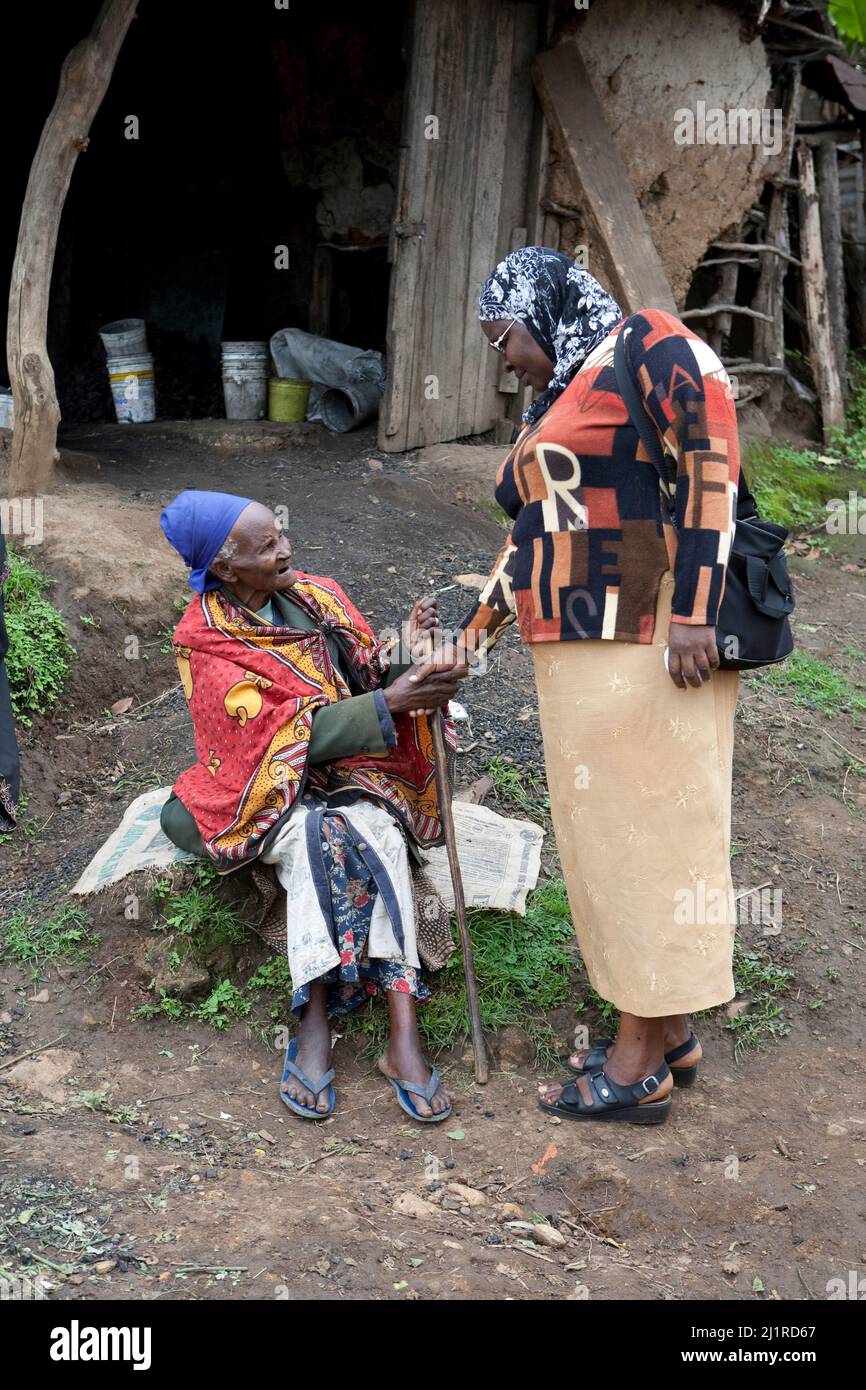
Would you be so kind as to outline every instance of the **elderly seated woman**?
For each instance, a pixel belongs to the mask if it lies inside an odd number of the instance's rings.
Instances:
[[[387,996],[392,1031],[378,1067],[395,1088],[400,1105],[417,1120],[442,1121],[452,1101],[437,1071],[423,1058],[414,1005],[430,996],[421,978],[412,868],[420,849],[441,839],[428,718],[449,702],[468,668],[454,659],[394,665],[364,619],[335,581],[293,570],[291,546],[274,514],[261,503],[224,494],[186,490],[162,512],[161,527],[190,568],[189,584],[196,592],[174,634],[174,648],[194,727],[197,762],[180,776],[162,815],[163,829],[186,850],[199,843],[221,873],[258,860],[273,865],[288,900],[285,950],[292,975],[293,1012],[302,1022],[288,1049],[280,1095],[297,1116],[321,1120],[335,1109],[329,1016],[346,1012],[380,990]],[[436,600],[427,597],[414,605],[405,630],[410,646],[437,627]]]

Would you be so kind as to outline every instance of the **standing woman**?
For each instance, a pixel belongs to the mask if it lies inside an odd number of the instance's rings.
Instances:
[[[673,1084],[691,1084],[702,1053],[687,1014],[722,1004],[733,996],[729,853],[733,719],[738,689],[737,672],[719,671],[714,626],[724,586],[740,472],[735,405],[725,369],[710,348],[670,313],[649,309],[624,320],[619,308],[591,275],[557,252],[532,246],[509,254],[486,281],[478,304],[482,330],[516,376],[539,392],[526,412],[521,432],[497,476],[496,499],[513,521],[511,532],[467,625],[469,646],[515,619],[533,654],[553,822],[580,949],[591,985],[622,1012],[619,1034],[571,1057],[572,1081],[540,1088],[543,1108],[568,1118],[658,1123],[667,1118]],[[614,342],[625,328],[632,371],[676,475],[677,535],[667,521],[657,472],[647,460],[618,389],[613,364]]]

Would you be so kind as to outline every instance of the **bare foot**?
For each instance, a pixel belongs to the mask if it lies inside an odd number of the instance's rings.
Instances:
[[[424,1058],[419,1046],[403,1043],[399,1044],[393,1037],[378,1063],[379,1068],[385,1076],[398,1080],[407,1080],[426,1087],[432,1075],[431,1068]],[[442,1082],[429,1103],[414,1092],[408,1092],[412,1103],[420,1115],[424,1117],[440,1114],[448,1108],[454,1098]]]
[[[331,1067],[331,1041],[330,1026],[327,1018],[317,1012],[311,1013],[308,1005],[299,1033],[299,1047],[295,1063],[314,1083]],[[290,1075],[281,1087],[281,1091],[297,1103],[324,1114],[328,1111],[329,1090],[327,1086],[317,1097],[295,1077]]]

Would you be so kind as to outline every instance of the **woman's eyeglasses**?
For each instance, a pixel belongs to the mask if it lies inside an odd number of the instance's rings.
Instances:
[[[500,353],[504,353],[504,348],[502,345],[504,341],[511,329],[519,320],[515,317],[508,325],[501,335],[494,341],[488,340],[490,347]]]

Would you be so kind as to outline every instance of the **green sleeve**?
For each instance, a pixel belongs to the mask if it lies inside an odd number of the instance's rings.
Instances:
[[[370,692],[324,706],[315,712],[307,760],[312,764],[319,764],[362,753],[385,754],[396,741],[396,733],[380,692]]]
[[[202,857],[206,857],[202,839],[194,819],[180,799],[172,792],[168,800],[163,806],[160,815],[160,825],[167,838],[177,847],[189,853]]]

